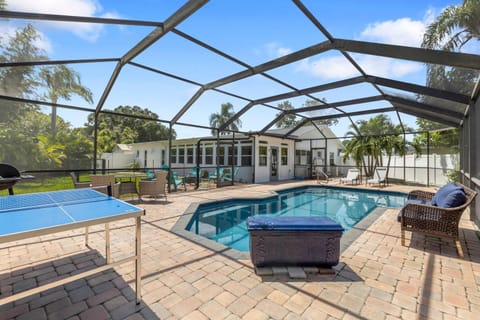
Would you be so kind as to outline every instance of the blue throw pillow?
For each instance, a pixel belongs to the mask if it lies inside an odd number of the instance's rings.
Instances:
[[[452,208],[460,206],[466,203],[467,199],[463,189],[457,189],[448,194],[445,198],[438,199],[438,205],[439,207],[448,208]]]
[[[456,183],[448,183],[439,189],[433,197],[431,203],[435,206],[439,206],[439,200],[444,198],[447,197],[448,194],[455,190],[463,190],[463,188],[458,186],[454,184]]]

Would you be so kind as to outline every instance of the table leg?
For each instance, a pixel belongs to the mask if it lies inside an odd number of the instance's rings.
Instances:
[[[135,266],[136,278],[136,285],[135,283],[136,291],[136,300],[138,305],[141,301],[141,217],[139,216],[140,217],[136,217],[136,250],[135,248],[136,254]]]
[[[105,243],[106,249],[105,247],[106,257],[106,263],[109,264],[110,262],[110,234],[109,223],[106,223],[105,226]]]
[[[86,228],[85,226],[85,246],[89,247],[88,246],[88,244],[89,232],[88,225]]]

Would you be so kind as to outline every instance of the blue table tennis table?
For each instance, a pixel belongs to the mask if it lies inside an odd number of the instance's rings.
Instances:
[[[5,196],[0,198],[0,243],[22,240],[28,238],[85,227],[85,241],[88,246],[88,227],[94,225],[105,224],[105,244],[106,264],[93,269],[34,288],[0,299],[0,305],[11,302],[48,289],[74,281],[128,262],[135,261],[135,285],[137,304],[141,299],[141,216],[145,214],[145,210],[92,189],[75,189],[57,191]],[[112,262],[110,258],[110,236],[109,223],[128,218],[135,218],[135,255],[118,261]]]

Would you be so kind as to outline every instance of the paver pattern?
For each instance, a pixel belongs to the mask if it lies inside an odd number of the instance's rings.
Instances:
[[[142,304],[135,304],[133,262],[5,305],[0,306],[0,319],[254,319],[478,319],[480,312],[480,243],[476,229],[469,219],[469,212],[464,213],[461,223],[461,240],[465,255],[464,260],[458,257],[453,243],[436,238],[407,234],[407,248],[400,245],[400,227],[396,219],[397,209],[388,209],[343,252],[334,273],[311,268],[264,268],[256,274],[249,259],[239,260],[171,232],[172,227],[192,203],[233,197],[264,196],[273,190],[313,183],[309,181],[278,183],[279,184],[241,185],[219,189],[172,193],[168,197],[168,202],[149,200],[137,204],[148,210],[142,225]],[[91,229],[90,247],[85,247],[82,229],[0,245],[0,298],[104,263],[104,234],[101,227]],[[111,224],[111,252],[113,260],[130,256],[134,249],[130,241],[134,236],[133,221]],[[391,185],[383,189],[407,191],[413,187]]]

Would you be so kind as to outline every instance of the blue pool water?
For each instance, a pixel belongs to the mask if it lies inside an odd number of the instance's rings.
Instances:
[[[240,251],[249,251],[249,236],[246,224],[246,219],[253,215],[290,216],[326,216],[338,222],[347,231],[371,212],[378,207],[403,207],[407,194],[372,190],[313,186],[280,191],[274,196],[264,199],[247,199],[222,201],[200,205],[187,226],[187,230]]]

